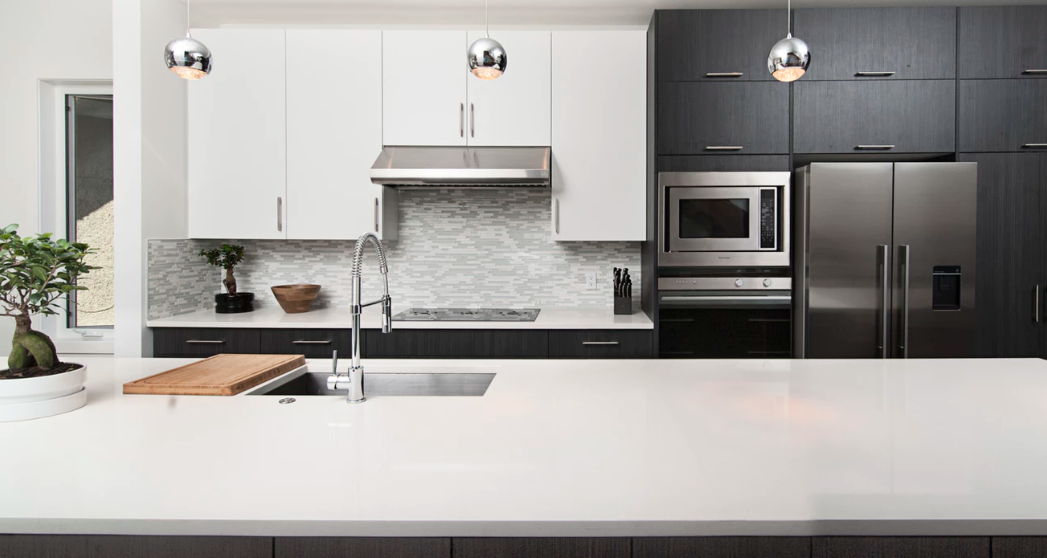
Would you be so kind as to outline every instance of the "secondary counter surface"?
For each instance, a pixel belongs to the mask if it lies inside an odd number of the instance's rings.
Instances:
[[[121,384],[191,360],[74,358],[88,365],[88,404],[81,410],[45,419],[0,425],[4,472],[0,477],[0,533],[400,536],[893,535],[1045,535],[1047,525],[1047,363],[1039,360],[693,361],[384,361],[366,366],[369,372],[413,371],[497,372],[484,397],[373,397],[361,405],[347,405],[342,397],[298,397],[296,403],[280,405],[277,397],[244,395],[233,397],[121,395]],[[329,361],[310,361],[311,368],[328,370]]]
[[[146,321],[148,327],[225,328],[259,328],[348,329],[352,327],[350,309],[346,307],[325,308],[298,314],[288,314],[278,307],[265,307],[252,312],[237,314],[217,314],[212,309]],[[504,322],[482,321],[446,322],[426,321],[394,321],[393,329],[534,329],[539,330],[572,329],[653,329],[653,322],[641,311],[628,315],[614,315],[612,309],[568,308],[543,308],[534,322]],[[365,329],[381,329],[381,315],[377,306],[364,308],[361,325]],[[403,309],[393,309],[395,313]]]

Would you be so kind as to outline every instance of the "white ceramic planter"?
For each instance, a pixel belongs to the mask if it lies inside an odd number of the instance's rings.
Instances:
[[[86,365],[80,368],[59,374],[34,378],[8,379],[0,380],[0,422],[20,421],[51,416],[68,412],[82,407],[86,402],[86,392],[83,386],[86,374]]]

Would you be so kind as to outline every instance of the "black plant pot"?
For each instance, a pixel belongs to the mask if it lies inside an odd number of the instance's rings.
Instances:
[[[215,309],[216,313],[226,314],[250,312],[253,311],[253,307],[254,293],[238,293],[234,295],[226,294],[216,294],[214,299],[216,303]]]

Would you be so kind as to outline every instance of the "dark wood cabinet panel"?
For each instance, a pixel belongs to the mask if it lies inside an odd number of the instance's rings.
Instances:
[[[341,329],[261,329],[260,334],[260,352],[267,354],[300,354],[310,358],[330,358],[333,350],[338,350],[343,358],[349,355],[351,351],[351,330]]]
[[[277,537],[275,543],[274,558],[451,558],[451,538],[355,537],[351,538],[339,537]]]
[[[991,543],[991,554],[993,558],[1042,558],[1047,555],[1047,537],[993,537]]]
[[[959,150],[963,152],[1011,152],[1029,149],[1047,150],[1047,80],[969,80],[960,82]]]
[[[997,78],[1047,78],[1047,72],[1025,73],[1029,70],[1047,70],[1047,34],[1043,33],[1047,26],[1047,5],[1023,6],[961,7],[959,11],[959,40],[958,44],[959,74],[960,79]]]
[[[732,153],[753,154],[787,154],[789,150],[789,86],[775,82],[675,82],[659,84],[658,110],[658,155],[682,155],[723,154],[718,148],[739,147]]]
[[[190,328],[153,328],[154,357],[207,357],[222,353],[233,354],[256,354],[260,353],[259,342],[259,329]]]
[[[653,332],[648,330],[549,330],[549,358],[587,358],[591,359],[608,358],[651,358],[653,351]]]
[[[977,354],[982,357],[1039,357],[1043,327],[1034,322],[1035,306],[1035,289],[1043,280],[1044,241],[1041,214],[1044,178],[1041,174],[1042,154],[961,154],[959,161],[978,163],[977,236],[977,289],[978,305]]]
[[[952,153],[955,149],[955,81],[929,80],[881,81],[796,82],[794,92],[794,152],[799,153]],[[894,146],[889,149],[865,149],[861,147]]]
[[[133,536],[30,535],[2,535],[0,539],[0,558],[192,558],[271,558],[273,549],[273,539],[266,537],[223,537]]]
[[[659,316],[659,358],[712,358],[757,359],[791,358],[791,311],[787,309],[683,309],[662,306]]]
[[[990,539],[986,537],[815,537],[812,541],[812,558],[990,558]]]
[[[655,537],[653,538],[634,538],[632,558],[810,558],[811,546],[811,539],[806,537]]]
[[[789,157],[785,155],[701,155],[697,156],[662,156],[657,158],[658,172],[695,172],[718,171],[736,171],[740,172],[757,171],[789,171]]]
[[[454,538],[453,543],[453,558],[630,558],[630,539],[626,538]]]
[[[658,10],[657,63],[658,81],[732,80],[737,81],[773,81],[767,69],[766,58],[770,47],[785,36],[787,21],[786,10]]]
[[[813,51],[813,60],[802,80],[941,79],[952,79],[956,74],[956,7],[884,7],[880,8],[849,8],[803,9],[794,11],[793,34],[806,41]],[[893,75],[860,75],[860,72],[894,72]]]
[[[364,335],[364,345],[363,356],[370,358],[546,358],[548,354],[548,332],[535,330],[395,330],[385,335],[378,330],[365,330]]]

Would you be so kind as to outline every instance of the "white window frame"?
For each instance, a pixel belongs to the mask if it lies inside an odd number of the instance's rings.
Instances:
[[[41,232],[53,232],[55,238],[68,238],[68,223],[66,129],[67,95],[113,95],[112,82],[63,82],[46,84],[40,83],[40,161],[41,169],[48,164],[53,170],[54,181],[45,180],[46,173],[41,172],[41,186],[39,190],[40,228]],[[88,354],[114,354],[115,329],[87,328],[69,328],[66,313],[61,311],[57,316],[35,315],[34,319],[39,329],[51,338],[59,353]],[[52,111],[52,118],[45,118],[44,111]],[[46,87],[53,91],[44,93]]]

